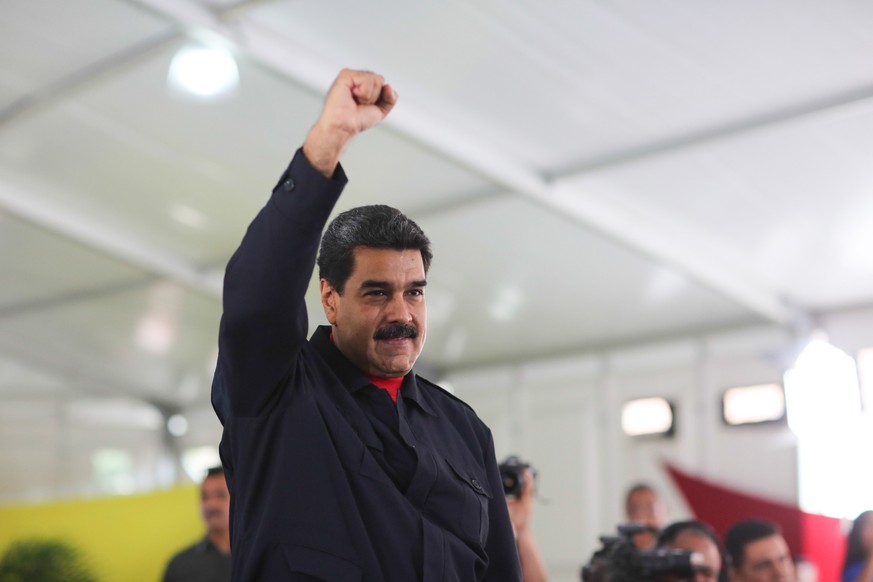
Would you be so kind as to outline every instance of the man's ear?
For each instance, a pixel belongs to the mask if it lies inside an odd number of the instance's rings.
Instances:
[[[339,294],[325,279],[320,279],[320,286],[321,300],[327,320],[332,325],[336,325],[336,318],[337,302]]]

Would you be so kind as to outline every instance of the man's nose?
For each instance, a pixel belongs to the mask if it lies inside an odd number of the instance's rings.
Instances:
[[[412,320],[411,312],[403,294],[400,293],[393,295],[387,307],[387,314],[389,321],[395,322],[408,323]]]

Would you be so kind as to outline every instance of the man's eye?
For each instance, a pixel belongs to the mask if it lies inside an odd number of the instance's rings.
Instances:
[[[423,296],[424,292],[423,289],[413,289],[408,292],[409,295],[414,296]]]
[[[366,293],[366,296],[380,297],[385,295],[385,292],[382,290],[373,290]]]

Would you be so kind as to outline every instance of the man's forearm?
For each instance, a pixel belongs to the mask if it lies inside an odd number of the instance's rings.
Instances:
[[[238,414],[258,414],[292,363],[293,355],[306,339],[308,323],[304,298],[313,271],[321,232],[345,184],[344,175],[340,172],[337,180],[328,180],[310,166],[302,154],[298,153],[280,180],[269,201],[251,224],[240,246],[228,266],[225,277],[224,308],[219,339],[219,352],[225,403],[230,402],[231,410]]]
[[[535,539],[531,530],[525,530],[517,534],[516,542],[522,571],[522,578],[523,582],[547,582],[547,576],[545,564]]]

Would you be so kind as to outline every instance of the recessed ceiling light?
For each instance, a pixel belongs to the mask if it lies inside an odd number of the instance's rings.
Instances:
[[[165,354],[174,343],[176,332],[175,326],[169,318],[160,314],[148,314],[140,320],[139,324],[136,331],[136,341],[138,345],[150,353],[158,355]]]
[[[185,416],[178,414],[173,414],[167,421],[167,429],[171,435],[179,437],[185,435],[188,431],[188,422]]]
[[[171,88],[196,97],[205,98],[212,98],[233,92],[239,86],[239,71],[235,60],[228,50],[220,47],[209,47],[202,45],[189,45],[181,48],[172,59],[169,69],[167,78],[168,84]]]
[[[206,218],[204,214],[198,210],[181,204],[176,204],[171,207],[170,212],[171,217],[177,222],[190,228],[199,229],[203,228],[206,222]]]
[[[498,289],[497,295],[489,308],[490,313],[493,319],[499,322],[508,322],[514,319],[519,310],[523,306],[524,300],[524,295],[520,288],[507,286]]]

